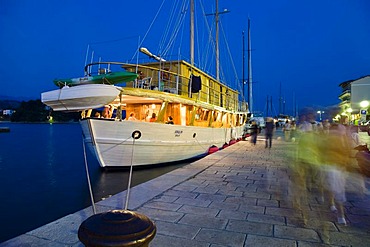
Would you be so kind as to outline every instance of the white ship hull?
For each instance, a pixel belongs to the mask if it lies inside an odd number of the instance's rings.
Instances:
[[[195,157],[206,153],[213,144],[221,148],[224,143],[228,143],[233,138],[239,138],[242,134],[242,126],[235,128],[214,128],[190,126],[172,125],[160,123],[155,123],[136,121],[116,121],[90,118],[81,121],[82,128],[87,145],[93,152],[102,167],[120,167],[150,165],[178,161]],[[132,138],[134,132],[141,138],[136,139]]]

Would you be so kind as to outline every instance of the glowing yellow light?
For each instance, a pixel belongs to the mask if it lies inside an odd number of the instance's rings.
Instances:
[[[365,101],[361,101],[360,103],[360,106],[363,108],[367,108],[369,105],[369,101],[363,100]]]

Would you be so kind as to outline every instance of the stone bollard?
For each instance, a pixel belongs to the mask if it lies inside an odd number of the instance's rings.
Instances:
[[[146,216],[133,211],[123,210],[113,210],[110,211],[94,215],[85,220],[80,226],[78,232],[78,239],[86,246],[118,246],[141,247],[148,247],[151,240],[152,241],[156,233],[156,225]]]

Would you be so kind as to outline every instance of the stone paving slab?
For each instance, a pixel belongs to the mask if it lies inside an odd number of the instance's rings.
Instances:
[[[330,211],[325,203],[320,203],[317,195],[312,191],[302,204],[300,210],[293,206],[295,197],[291,195],[292,185],[291,181],[290,164],[292,155],[289,150],[296,144],[274,140],[272,149],[266,149],[260,138],[255,146],[248,142],[242,141],[183,167],[157,178],[132,188],[130,194],[129,209],[146,215],[156,223],[157,233],[150,246],[167,247],[186,247],[267,246],[271,247],[278,246],[306,247],[315,246],[370,246],[370,196],[359,195],[355,183],[351,182],[345,206],[346,212],[347,226],[337,224],[335,214]],[[84,246],[78,241],[77,232],[80,224],[93,214],[91,206],[89,207],[5,242],[0,244],[0,246]],[[127,190],[95,204],[98,213],[116,209],[124,208]],[[307,215],[307,221],[304,221],[303,215]]]

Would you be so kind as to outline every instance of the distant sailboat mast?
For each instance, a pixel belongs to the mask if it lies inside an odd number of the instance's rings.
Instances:
[[[242,33],[242,97],[244,103],[245,101],[245,45],[244,30]]]
[[[250,19],[248,19],[248,102],[249,112],[252,112],[253,110],[253,99],[252,82],[252,75],[251,58],[251,46],[250,29]]]

